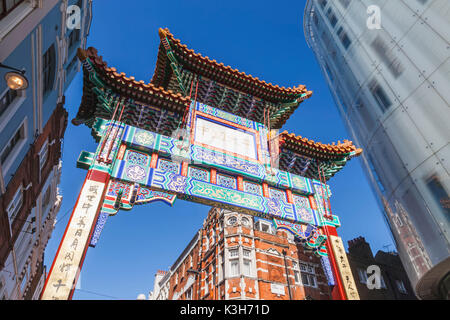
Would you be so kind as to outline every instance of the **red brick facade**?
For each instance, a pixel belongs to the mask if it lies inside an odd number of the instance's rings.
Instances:
[[[202,228],[180,256],[168,273],[155,279],[161,287],[161,291],[152,293],[155,299],[206,300],[274,300],[331,299],[329,286],[321,265],[320,259],[313,254],[305,251],[302,245],[295,242],[293,236],[284,231],[274,231],[269,221],[256,219],[249,215],[213,208],[209,213]],[[288,274],[286,278],[286,269]]]
[[[67,125],[68,113],[63,107],[64,101],[58,104],[44,128],[42,132],[29,147],[28,151],[14,175],[6,187],[5,191],[0,197],[0,270],[4,268],[5,262],[13,247],[15,242],[19,235],[31,212],[32,208],[36,206],[36,201],[47,179],[55,166],[58,165],[61,157],[61,142]],[[20,210],[12,223],[11,227],[12,235],[10,232],[10,225],[8,215],[6,210],[14,195],[21,185],[23,188],[23,202]],[[39,152],[46,141],[48,141],[48,152],[46,162],[41,171],[40,166]],[[40,278],[44,269],[42,265],[35,277]],[[36,285],[38,280],[33,279],[32,283]]]

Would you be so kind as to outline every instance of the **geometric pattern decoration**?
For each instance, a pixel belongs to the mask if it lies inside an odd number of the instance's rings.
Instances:
[[[280,201],[287,202],[287,199],[286,192],[284,192],[284,191],[272,188],[269,188],[269,194],[271,198],[277,199]]]
[[[309,199],[306,197],[294,194],[293,195],[294,205],[295,205],[297,213],[298,213],[302,221],[308,223],[313,223],[314,221],[314,214],[309,202]]]
[[[180,164],[178,163],[167,160],[159,159],[157,168],[163,171],[170,172],[178,174],[180,171]]]
[[[244,191],[250,193],[262,196],[262,186],[258,184],[253,183],[246,181],[244,181],[243,186]]]
[[[138,183],[141,187],[145,187],[165,192],[174,193],[180,198],[201,203],[208,205],[240,210],[257,216],[260,215],[267,218],[279,218],[294,222],[304,222],[319,226],[326,224],[333,225],[335,220],[331,221],[321,221],[326,219],[311,220],[311,209],[300,206],[288,203],[286,197],[285,191],[277,189],[269,188],[272,198],[266,198],[260,194],[256,194],[244,191],[237,190],[237,179],[230,175],[216,174],[216,185],[206,180],[204,176],[199,180],[191,174],[186,177],[179,174],[180,166],[178,163],[172,162],[162,159],[158,159],[158,168],[154,169],[147,166],[145,167],[135,164],[130,165],[126,160],[116,160],[116,164],[111,176],[117,179],[133,183]]]
[[[197,180],[206,181],[206,182],[210,181],[210,178],[209,173],[207,170],[194,167],[189,167],[189,169],[188,176],[193,178]]]
[[[232,189],[236,189],[237,187],[237,182],[236,178],[226,175],[221,174],[217,174],[216,179],[217,179],[216,181],[217,185]]]
[[[307,178],[273,168],[268,172],[265,165],[254,161],[228,155],[218,150],[212,150],[202,146],[196,145],[182,144],[176,139],[147,131],[126,125],[125,128],[122,142],[133,148],[144,152],[150,155],[155,152],[178,162],[185,161],[189,163],[197,164],[218,169],[224,172],[239,175],[254,181],[260,182],[266,182],[270,185],[281,188],[288,188],[300,194],[311,195],[315,193],[311,180]],[[257,130],[261,130],[258,125],[255,125]],[[137,134],[140,138],[135,138]],[[265,136],[261,133],[260,136]]]

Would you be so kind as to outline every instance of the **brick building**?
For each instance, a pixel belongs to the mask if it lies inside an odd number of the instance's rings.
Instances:
[[[150,296],[156,300],[295,300],[309,299],[326,300],[331,298],[327,277],[323,271],[320,258],[309,252],[305,251],[303,245],[296,242],[293,235],[283,230],[275,231],[272,222],[249,215],[216,208],[212,208],[202,227],[196,234],[168,272],[160,271],[155,275],[154,289]]]
[[[374,256],[370,247],[363,237],[359,237],[348,242],[348,258],[356,284],[361,300],[410,300],[417,299],[415,295],[405,270],[397,253],[380,251]],[[378,266],[381,272],[380,285],[380,289],[369,289],[367,285],[368,277],[367,268],[372,265]]]

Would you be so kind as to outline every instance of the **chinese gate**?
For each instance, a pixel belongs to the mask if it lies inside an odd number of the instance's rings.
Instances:
[[[329,199],[332,193],[326,182],[345,165],[347,161],[361,152],[350,141],[329,145],[323,144],[284,132],[278,131],[299,105],[313,94],[303,86],[288,88],[275,86],[197,54],[183,45],[167,30],[160,29],[161,40],[155,73],[150,83],[138,82],[108,66],[93,48],[77,51],[83,66],[84,83],[82,101],[77,116],[72,122],[89,126],[98,145],[95,153],[82,151],[76,166],[89,170],[43,289],[41,299],[71,299],[88,246],[95,247],[107,219],[121,210],[131,210],[133,206],[160,200],[172,205],[177,198],[246,213],[272,220],[275,227],[289,230],[309,249],[320,257],[335,299],[359,299],[343,245],[335,230],[340,226],[339,218],[332,214]]]

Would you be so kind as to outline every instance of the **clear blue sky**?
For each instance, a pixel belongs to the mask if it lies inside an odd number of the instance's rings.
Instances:
[[[306,101],[287,122],[283,129],[325,143],[349,138],[338,113],[318,65],[304,38],[302,22],[305,0],[285,1],[205,1],[191,0],[187,1],[102,0],[93,2],[93,19],[87,45],[96,47],[109,65],[139,80],[149,81],[153,75],[159,43],[158,27],[168,27],[174,35],[190,48],[206,56],[272,83],[284,86],[306,85],[308,89],[314,91],[313,97]],[[135,299],[139,293],[147,293],[153,289],[154,274],[159,269],[168,269],[202,225],[209,208],[198,204],[177,200],[172,208],[160,202],[136,207],[130,212],[122,211],[116,216],[109,219],[96,248],[89,248],[80,277],[81,290],[76,290],[74,299]],[[337,230],[345,242],[361,235],[370,243],[374,252],[393,242],[362,169],[360,160],[354,159],[331,180],[333,213],[340,216],[343,226]],[[88,128],[84,126],[75,127],[70,122],[75,116],[81,100],[82,88],[82,75],[80,71],[66,93],[66,107],[69,113],[69,122],[64,141],[62,174],[60,188],[63,195],[63,201],[56,226],[45,253],[45,262],[49,270],[69,217],[87,171],[76,168],[76,159],[82,150],[95,152],[96,146]]]

